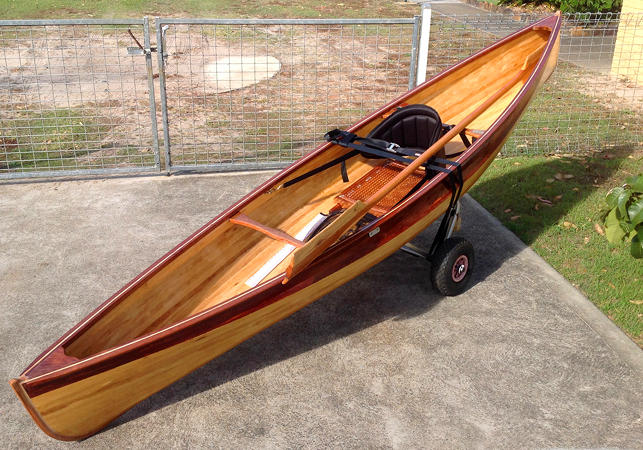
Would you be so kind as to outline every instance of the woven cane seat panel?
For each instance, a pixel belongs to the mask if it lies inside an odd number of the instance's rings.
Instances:
[[[405,166],[401,164],[393,162],[389,162],[375,167],[365,175],[353,183],[335,198],[343,208],[347,208],[354,204],[358,200],[365,201],[396,176]],[[369,211],[372,214],[379,216],[387,212],[395,206],[416,184],[420,182],[424,175],[424,170],[417,170],[405,179],[392,191],[386,196]]]

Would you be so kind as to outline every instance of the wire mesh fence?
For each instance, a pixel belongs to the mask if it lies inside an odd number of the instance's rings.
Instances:
[[[127,29],[142,37],[148,26],[147,20],[59,20],[55,21],[0,21],[0,178],[64,174],[149,170],[159,166],[156,131],[151,125],[150,87],[146,59],[140,56],[128,56],[127,47],[131,41]]]
[[[416,70],[419,17],[404,19],[263,20],[155,19],[156,39],[152,38],[147,19],[125,20],[0,21],[0,178],[145,170],[205,168],[219,170],[283,166],[320,144],[327,130],[346,127],[413,86]],[[577,14],[565,16],[557,70],[533,101],[503,150],[503,155],[571,153],[641,145],[643,97],[641,63],[643,51],[643,14]],[[503,37],[541,18],[537,15],[488,13],[472,16],[449,16],[433,11],[426,73],[429,77]],[[134,43],[127,29],[144,41],[141,51],[127,52]],[[160,156],[157,122],[162,124],[165,151]],[[152,67],[153,39],[160,48],[158,64]]]
[[[643,73],[640,68],[643,54],[643,14],[588,14],[566,14],[561,33],[561,46],[557,68],[550,80],[535,97],[502,151],[503,155],[567,153],[587,152],[620,146],[637,146],[641,144],[643,97]],[[507,14],[491,13],[475,16],[450,16],[433,13],[427,73],[433,75],[500,38],[537,20],[542,16],[528,14]]]
[[[417,25],[416,19],[341,20],[268,20],[264,21],[184,20],[161,19],[156,25],[164,27],[165,83],[172,168],[212,166],[218,169],[278,166],[296,159],[322,141],[324,133],[333,128],[348,126],[386,101],[409,89],[409,77]]]

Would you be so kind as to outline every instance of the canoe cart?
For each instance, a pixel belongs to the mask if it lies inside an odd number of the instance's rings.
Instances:
[[[21,375],[9,382],[40,429],[56,439],[80,439],[97,432],[137,403],[370,268],[400,248],[432,261],[432,284],[445,295],[462,293],[470,279],[474,256],[471,243],[451,235],[458,225],[460,197],[474,184],[496,156],[538,88],[553,72],[558,55],[561,18],[558,14],[534,23],[473,55],[380,108],[346,130],[332,130],[325,136],[328,141],[251,192],[167,253],[71,329],[33,361]],[[408,244],[411,239],[444,214],[431,249],[425,252]]]

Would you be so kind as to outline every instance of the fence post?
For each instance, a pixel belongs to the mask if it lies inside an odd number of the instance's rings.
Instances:
[[[417,66],[416,85],[423,83],[426,79],[426,75],[428,60],[429,41],[430,33],[432,11],[431,6],[431,2],[426,2],[421,5],[421,21],[420,36],[419,49],[417,61]]]
[[[414,15],[414,21],[412,35],[412,45],[410,61],[409,82],[408,89],[411,90],[417,85],[416,81],[417,69],[418,46],[420,19],[420,15]]]
[[[165,168],[169,176],[172,166],[171,161],[170,142],[169,125],[167,105],[165,70],[165,64],[164,60],[165,56],[165,46],[163,26],[158,16],[155,20],[157,43],[157,54],[159,77],[159,86],[161,103],[162,117],[163,133],[165,156]]]
[[[156,99],[154,90],[154,86],[152,62],[152,53],[150,36],[149,31],[149,20],[146,15],[143,19],[144,47],[146,66],[148,78],[148,85],[150,105],[150,115],[152,131],[153,146],[155,166],[161,171],[159,142],[158,137],[158,129],[156,113]]]

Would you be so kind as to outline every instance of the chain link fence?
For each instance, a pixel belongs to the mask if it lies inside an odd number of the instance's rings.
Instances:
[[[117,20],[0,21],[0,178],[147,171],[199,169],[221,170],[281,167],[312,149],[329,129],[346,127],[414,85],[420,24],[417,17],[405,19],[274,20],[155,19],[156,39],[147,20]],[[565,16],[558,69],[534,100],[503,150],[503,155],[571,153],[641,145],[643,99],[641,61],[643,50],[643,14],[577,14]],[[540,19],[536,15],[487,13],[474,16],[455,16],[432,13],[427,71],[429,77],[506,35]],[[153,40],[159,47],[157,64],[153,65]],[[128,30],[142,42],[140,50],[130,36]]]
[[[127,29],[142,37],[149,28],[146,20],[70,20],[0,21],[0,178],[97,173],[110,173],[122,171],[158,170],[159,161],[153,96],[150,73],[152,61],[140,56],[128,56],[127,47],[131,41]]]

